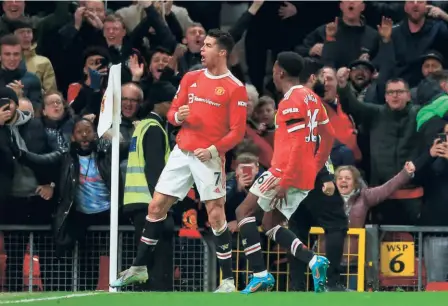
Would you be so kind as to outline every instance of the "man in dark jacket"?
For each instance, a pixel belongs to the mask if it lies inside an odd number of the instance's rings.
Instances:
[[[328,65],[337,68],[347,65],[364,54],[365,58],[368,55],[370,59],[374,58],[378,50],[379,40],[378,32],[366,24],[363,16],[361,15],[365,6],[363,1],[341,1],[340,6],[342,17],[336,17],[335,21],[321,26],[316,29],[305,37],[302,45],[296,48],[297,52],[303,56],[308,56],[313,57],[322,61],[324,65]]]
[[[421,56],[431,50],[435,50],[446,56],[448,50],[444,42],[448,39],[448,28],[447,23],[448,19],[448,15],[439,8],[432,7],[428,10],[426,1],[406,1],[404,8],[407,18],[394,27],[392,35],[397,63],[395,75],[406,80],[411,87],[417,86],[422,77],[421,66]],[[434,18],[427,18],[427,14]],[[433,12],[437,9],[437,14]]]
[[[74,23],[70,23],[60,29],[59,33],[63,38],[64,49],[72,54],[76,63],[80,61],[79,55],[87,46],[101,46],[107,48],[112,64],[122,63],[122,83],[131,82],[132,76],[129,67],[129,59],[131,55],[138,54],[140,63],[144,62],[140,52],[142,40],[147,34],[150,28],[153,27],[163,46],[170,50],[174,50],[176,42],[174,37],[151,2],[147,2],[145,10],[146,16],[131,33],[126,33],[126,28],[122,18],[116,14],[111,14],[106,17],[93,14],[86,10],[78,9],[75,14]],[[72,69],[77,69],[74,65]],[[82,21],[87,19],[87,22]]]
[[[67,249],[71,249],[76,241],[84,237],[88,226],[94,224],[109,224],[111,181],[111,142],[104,139],[98,139],[93,123],[87,119],[82,118],[75,121],[70,149],[42,155],[26,152],[19,145],[16,154],[21,164],[27,165],[31,168],[46,166],[60,168],[60,177],[57,188],[59,193],[58,204],[53,222],[55,234],[57,256],[62,256]],[[119,179],[121,200],[123,192],[122,178]]]
[[[370,145],[371,151],[370,162],[371,168],[370,185],[377,186],[385,183],[401,170],[403,164],[407,161],[415,158],[418,153],[418,149],[415,145],[415,140],[417,136],[417,126],[416,117],[419,107],[410,103],[410,93],[408,84],[403,79],[392,79],[387,82],[386,89],[386,105],[375,105],[371,103],[362,103],[357,100],[347,85],[349,70],[345,68],[340,68],[337,74],[338,84],[338,91],[342,108],[358,122],[362,122],[364,127],[370,134]],[[410,185],[396,192],[390,197],[396,205],[385,203],[377,206],[376,222],[390,224],[415,224],[419,211],[423,194],[423,188]],[[408,214],[403,214],[404,210]],[[394,212],[395,207],[398,211]]]
[[[26,67],[21,67],[22,55],[22,50],[19,39],[12,34],[1,37],[0,44],[0,59],[1,63],[0,78],[0,87],[7,86],[13,89],[19,97],[27,97],[33,104],[35,108],[40,107],[42,102],[42,90],[39,78],[34,74],[26,71]]]
[[[1,159],[4,164],[0,170],[3,178],[2,184],[2,190],[8,198],[0,205],[1,212],[0,213],[0,223],[29,224],[48,224],[51,219],[51,214],[53,210],[53,191],[56,173],[43,168],[36,168],[32,169],[18,163],[7,146],[2,148],[6,155]],[[47,142],[47,136],[44,127],[39,119],[33,119],[31,114],[18,110],[18,99],[16,94],[13,89],[6,87],[0,89],[0,98],[10,103],[3,107],[0,116],[1,133],[5,142],[10,144],[13,139],[21,150],[41,154],[50,152],[51,150]]]

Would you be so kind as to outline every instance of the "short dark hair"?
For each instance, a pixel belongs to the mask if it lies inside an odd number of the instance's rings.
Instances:
[[[429,74],[428,78],[440,83],[440,82],[444,82],[448,81],[448,70],[442,70],[440,71],[436,71]]]
[[[315,75],[319,73],[321,68],[322,68],[322,64],[315,60],[310,58],[304,58],[304,65],[302,70],[299,76],[299,79],[305,84],[314,73]]]
[[[389,79],[386,83],[386,88],[387,88],[389,84],[393,83],[397,83],[402,82],[405,86],[406,89],[409,90],[409,86],[408,82],[401,78],[393,78]]]
[[[230,34],[229,32],[220,30],[221,29],[212,29],[208,31],[207,36],[209,36],[215,38],[218,45],[221,49],[225,49],[227,53],[227,57],[228,59],[234,47],[235,43],[233,38]]]
[[[149,52],[149,62],[151,62],[153,57],[156,53],[159,53],[171,56],[173,55],[173,52],[163,47],[159,46],[157,46],[157,47],[150,51]]]
[[[108,51],[104,47],[96,46],[92,46],[85,49],[82,55],[83,59],[83,66],[87,65],[86,64],[87,59],[92,56],[100,56],[104,58],[108,63],[110,60],[110,59]]]
[[[251,154],[257,156],[259,156],[260,152],[260,149],[252,140],[248,139],[243,139],[243,140],[235,149],[235,155],[236,157],[242,154],[246,153]]]
[[[73,129],[72,130],[72,134],[74,133],[77,125],[81,122],[85,122],[91,125],[93,129],[93,130],[96,134],[97,130],[96,126],[93,122],[86,118],[82,117],[80,117],[76,116],[74,119]]]
[[[4,36],[0,39],[0,48],[5,45],[9,46],[13,46],[20,45],[20,41],[18,37],[13,34],[9,34]]]
[[[283,51],[285,52],[280,52],[277,57],[277,62],[280,67],[285,70],[289,77],[294,78],[299,78],[302,71],[304,67],[304,61],[302,57],[298,54],[294,52],[290,51]]]

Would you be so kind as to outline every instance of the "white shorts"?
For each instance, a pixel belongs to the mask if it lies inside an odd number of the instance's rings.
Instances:
[[[283,204],[281,208],[277,207],[271,207],[271,200],[275,197],[276,193],[275,189],[271,189],[271,187],[276,185],[280,180],[280,178],[276,177],[270,171],[265,171],[254,183],[250,189],[250,192],[256,196],[259,197],[258,202],[259,206],[266,212],[272,211],[273,209],[277,209],[289,220],[292,215],[297,209],[302,201],[307,197],[309,191],[292,188],[288,189],[286,197],[287,201],[287,205]]]
[[[180,200],[184,199],[195,182],[200,196],[200,200],[203,201],[218,199],[224,197],[226,194],[225,160],[219,157],[213,158],[206,162],[202,162],[194,156],[193,152],[183,151],[176,145],[171,153],[165,166],[160,176],[155,189],[159,193],[176,197]]]

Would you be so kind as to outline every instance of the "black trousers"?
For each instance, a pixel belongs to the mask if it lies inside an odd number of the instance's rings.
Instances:
[[[339,281],[341,269],[340,263],[342,259],[344,241],[348,227],[348,220],[343,208],[343,200],[338,192],[331,196],[326,196],[320,188],[312,190],[291,218],[289,222],[289,227],[305,244],[308,240],[309,229],[314,226],[322,227],[325,231],[326,255],[331,264],[328,270],[328,285],[333,286]],[[293,257],[291,255],[289,259],[290,265],[290,291],[306,291],[306,279],[305,273],[307,269],[307,265]]]
[[[135,291],[158,291],[169,292],[173,290],[173,245],[174,223],[172,216],[169,213],[165,223],[165,230],[162,237],[158,242],[157,246],[154,251],[155,253],[152,259],[148,259],[147,265],[149,277],[148,281],[144,284],[135,287]],[[137,246],[139,244],[143,229],[145,225],[147,213],[147,210],[138,210],[131,213],[131,220],[135,228],[135,240]]]

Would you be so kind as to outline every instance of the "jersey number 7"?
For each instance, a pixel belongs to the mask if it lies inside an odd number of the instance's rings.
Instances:
[[[309,128],[309,136],[306,136],[305,139],[306,142],[316,142],[317,140],[317,135],[314,134],[314,131],[318,124],[317,120],[318,112],[319,114],[319,109],[315,109],[312,113],[311,110],[309,110],[307,111],[308,121],[307,127]]]

